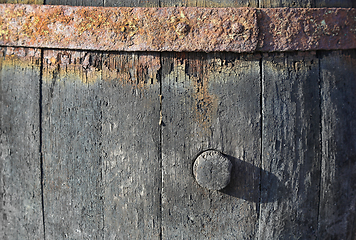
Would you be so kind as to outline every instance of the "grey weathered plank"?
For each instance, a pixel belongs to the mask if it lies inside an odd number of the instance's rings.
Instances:
[[[356,2],[353,0],[315,0],[315,7],[319,7],[317,8],[324,7],[356,7]]]
[[[160,61],[160,55],[156,53],[113,53],[104,55],[103,66],[103,102],[105,106],[103,113],[103,157],[104,203],[105,239],[159,239],[161,234],[161,183],[160,132],[159,120],[160,116],[160,79],[159,72],[161,68]],[[104,7],[159,7],[159,1],[127,1],[105,0]]]
[[[321,188],[319,226],[319,239],[356,239],[356,122],[355,118],[356,112],[356,51],[349,51],[345,52],[337,51],[331,52],[324,52],[320,61],[321,74],[322,118],[322,149]]]
[[[355,80],[356,76],[354,68],[355,64],[355,51],[336,51],[327,53],[323,53],[320,61],[321,91],[322,127],[322,160],[319,215],[319,239],[356,239],[356,215],[355,211],[356,205],[356,198],[355,187],[356,178],[355,174],[356,170],[355,153],[355,148],[354,144],[356,134],[353,127],[354,121],[353,117],[355,101]],[[316,0],[315,7],[356,7],[356,2],[351,0]]]
[[[40,50],[8,47],[9,48],[0,48],[0,121],[0,235],[0,239],[43,239],[43,224],[42,215],[41,192],[40,135],[39,92],[40,74]]]
[[[160,132],[159,128],[160,108],[160,88],[159,77],[160,63],[159,54],[153,53],[122,53],[120,54],[105,54],[103,59],[102,90],[101,96],[102,108],[102,125],[103,167],[104,207],[105,239],[159,239],[161,226],[160,202],[161,183],[160,152]]]
[[[162,101],[162,158],[163,183],[162,194],[162,233],[163,239],[196,239],[217,238],[230,239],[256,236],[259,206],[258,200],[259,196],[260,162],[260,138],[259,134],[260,108],[259,99],[260,89],[259,64],[255,57],[251,62],[233,54],[209,55],[200,53],[182,54],[165,54],[163,58]],[[201,188],[195,181],[192,174],[192,162],[199,152],[210,148],[215,148],[228,154],[234,165],[232,180],[228,188],[221,192],[210,192]],[[258,7],[258,1],[179,1],[169,0],[160,2],[162,7],[180,6],[193,7]],[[251,95],[247,94],[248,90],[254,93]],[[250,113],[246,106],[251,106]],[[236,116],[236,111],[242,114]]]
[[[46,235],[49,239],[54,238],[126,239],[159,238],[160,230],[160,164],[159,109],[160,109],[158,72],[160,68],[159,54],[129,53],[105,54],[103,58],[100,53],[76,51],[45,51],[44,57],[43,86],[43,141],[45,180],[45,189],[44,193],[45,205]]]
[[[319,65],[312,53],[290,54],[272,54],[263,56],[262,73],[262,90],[262,169],[276,175],[281,183],[280,187],[276,186],[270,175],[261,176],[261,203],[260,225],[259,229],[260,239],[315,239],[317,232],[321,153],[319,83]],[[279,196],[272,201],[268,200],[275,195]]]
[[[99,97],[100,89],[100,83],[101,55],[97,53],[91,53],[68,51],[59,51],[45,50],[43,62],[43,83],[42,87],[43,97],[42,105],[43,119],[42,125],[43,141],[44,189],[45,225],[46,239],[102,239],[103,233],[103,205],[101,139],[102,117],[102,111]]]
[[[318,64],[312,56],[308,57],[289,56],[281,55],[264,59],[263,68],[263,145],[262,165],[263,169],[276,174],[285,185],[285,189],[276,188],[269,180],[268,176],[261,178],[262,201],[271,194],[276,194],[280,196],[275,202],[262,204],[261,209],[260,232],[262,238],[283,238],[312,237],[316,230],[317,222],[318,195],[319,183],[320,146],[318,145],[320,141],[319,126],[320,119],[318,91]]]
[[[260,0],[260,7],[264,8],[275,7],[303,7],[308,8],[313,7],[314,3],[314,0]]]
[[[167,53],[162,57],[162,117],[162,163],[163,177],[162,200],[162,239],[250,239],[256,236],[258,228],[260,164],[260,137],[261,131],[260,124],[261,116],[260,97],[261,91],[260,86],[259,55],[251,56],[231,54],[200,54],[189,53],[185,54]],[[215,149],[228,155],[233,164],[233,177],[227,188],[222,191],[210,191],[199,186],[194,179],[192,172],[193,161],[200,152],[209,149]]]

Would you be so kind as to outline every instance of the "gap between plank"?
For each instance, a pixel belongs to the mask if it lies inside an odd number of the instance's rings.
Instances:
[[[42,90],[43,82],[43,67],[44,55],[44,51],[45,50],[41,49],[40,66],[39,88],[39,144],[40,164],[40,168],[41,194],[42,217],[43,232],[43,236],[44,240],[46,240],[45,227],[45,220],[44,193],[44,177],[43,158],[43,150],[42,146],[43,142],[43,131],[42,126],[43,114],[42,110],[43,104],[42,106],[43,96]]]
[[[261,123],[260,128],[260,142],[261,140],[260,149],[260,158],[261,162],[260,167],[260,174],[259,193],[258,212],[257,214],[258,218],[258,239],[260,239],[260,224],[261,212],[261,208],[262,198],[261,200],[262,194],[262,179],[263,155],[263,76],[263,55],[261,55],[261,57],[259,61],[260,77],[260,123]]]
[[[320,111],[319,128],[320,133],[319,131],[320,136],[319,140],[320,146],[320,162],[319,169],[320,173],[319,184],[319,198],[318,202],[317,219],[317,226],[316,230],[317,232],[316,239],[320,239],[319,229],[320,223],[319,224],[320,216],[321,197],[322,183],[322,174],[323,154],[323,136],[322,125],[323,127],[322,120],[323,115],[322,106],[322,92],[321,94],[322,88],[321,68],[321,52],[317,50],[316,54],[318,62],[318,68],[319,96],[319,107]]]
[[[162,83],[163,79],[162,74],[162,68],[163,64],[162,59],[162,55],[160,52],[159,56],[160,62],[160,69],[158,70],[159,88],[159,100],[160,104],[159,113],[159,147],[158,152],[159,160],[160,176],[159,197],[160,204],[159,217],[160,220],[159,225],[160,223],[159,230],[159,239],[162,240],[162,215],[163,217],[162,210],[162,201],[163,181],[163,172],[162,168],[163,166],[162,145],[162,138],[163,140],[162,132],[162,128],[164,124],[163,122],[162,109],[162,103],[163,99],[162,92]]]

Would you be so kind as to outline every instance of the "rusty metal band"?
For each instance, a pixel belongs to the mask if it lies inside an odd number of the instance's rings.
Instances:
[[[275,51],[351,49],[356,47],[356,9],[348,8],[245,8],[120,8],[32,5],[0,4],[0,45],[42,48],[117,51],[200,51],[204,52],[223,51],[238,52]]]

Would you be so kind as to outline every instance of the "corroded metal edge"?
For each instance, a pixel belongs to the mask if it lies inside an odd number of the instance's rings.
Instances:
[[[336,8],[322,8],[318,9],[290,8],[259,9],[255,8],[117,8],[34,5],[0,4],[0,45],[7,46],[17,46],[41,48],[117,51],[175,51],[179,52],[190,51],[212,52],[217,51],[243,52],[270,51],[316,50],[346,49],[356,48],[356,9]]]
[[[259,45],[257,50],[267,52],[271,51],[316,50],[351,49],[356,47],[356,9],[350,8],[313,8],[272,8],[268,9],[258,9],[259,29],[260,33],[259,38]]]

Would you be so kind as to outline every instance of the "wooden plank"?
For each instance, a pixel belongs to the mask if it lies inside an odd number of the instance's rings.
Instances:
[[[355,191],[356,173],[355,148],[354,144],[356,134],[354,129],[355,121],[353,117],[355,101],[355,80],[356,76],[354,68],[356,62],[355,57],[355,51],[342,51],[324,52],[321,56],[320,65],[321,87],[322,131],[322,152],[321,175],[319,216],[319,224],[318,239],[355,239],[356,225],[356,195]],[[351,0],[316,0],[316,7],[356,7],[356,2]]]
[[[263,8],[276,7],[296,7],[294,8],[301,7],[308,8],[313,7],[314,3],[314,0],[260,0],[260,6],[258,6]]]
[[[100,100],[102,104],[102,136],[103,169],[102,173],[104,192],[104,239],[159,239],[161,227],[160,201],[161,183],[160,135],[159,122],[160,101],[159,97],[160,91],[159,75],[160,65],[159,54],[151,53],[115,53],[103,55],[103,80],[101,84],[102,91]]]
[[[160,78],[159,74],[161,67],[159,53],[109,53],[104,55],[103,64],[103,102],[105,106],[103,113],[103,160],[104,201],[104,219],[105,223],[104,234],[105,239],[159,239],[161,235],[161,187],[160,128],[159,124],[160,112]],[[159,1],[116,1],[108,0],[104,2],[104,7],[159,7]]]
[[[260,239],[315,239],[317,233],[321,151],[319,87],[319,67],[318,62],[312,53],[290,53],[286,54],[265,54],[263,58],[262,71],[263,76],[262,105],[262,169],[275,175],[282,184],[277,187],[272,175],[261,176],[261,209],[259,231]]]
[[[43,130],[43,148],[44,184],[44,197],[46,233],[46,239],[80,238],[102,239],[103,233],[103,205],[101,145],[102,111],[98,96],[100,92],[100,84],[101,54],[69,51],[59,51],[45,50],[43,62],[43,83],[42,87],[43,97],[43,120],[42,124]]]
[[[163,118],[162,127],[162,167],[163,175],[162,202],[162,239],[205,239],[209,238],[230,239],[252,238],[257,236],[259,204],[257,199],[259,198],[260,162],[260,102],[259,60],[254,59],[250,62],[234,54],[186,54],[166,53],[162,59],[162,114]],[[227,188],[222,191],[209,191],[200,187],[194,179],[192,172],[193,162],[198,153],[209,148],[214,148],[228,154],[233,164],[233,172],[231,182]],[[258,0],[242,1],[200,1],[182,1],[168,0],[160,1],[162,7],[258,7]],[[247,109],[250,103],[251,109]],[[246,93],[250,91],[252,95]]]
[[[115,239],[119,238],[138,239],[142,238],[157,239],[160,233],[160,201],[159,134],[159,87],[157,73],[160,67],[158,55],[141,53],[106,54],[102,60],[100,53],[55,51],[45,56],[45,62],[50,64],[46,78],[49,85],[46,85],[48,94],[58,93],[56,99],[51,100],[52,107],[49,112],[52,129],[43,130],[51,135],[48,144],[58,145],[45,152],[52,156],[59,152],[62,157],[61,164],[46,161],[48,181],[59,187],[65,183],[66,177],[78,181],[70,181],[69,189],[62,188],[45,194],[46,203],[52,202],[58,197],[57,206],[49,206],[47,238],[58,235],[67,238]],[[89,5],[85,2],[76,3],[75,1],[50,3],[55,4]],[[63,54],[68,56],[61,65]],[[105,6],[110,6],[110,2],[105,2]],[[67,165],[65,161],[73,162]],[[82,212],[78,210],[86,208]]]
[[[356,7],[356,2],[352,0],[315,0],[315,7],[321,8],[322,7]]]
[[[201,54],[189,53],[185,54],[171,53],[165,53],[162,59],[162,114],[163,118],[162,127],[162,162],[163,178],[162,201],[162,233],[163,239],[250,239],[256,237],[258,228],[260,164],[260,138],[261,130],[260,126],[261,116],[260,97],[261,91],[260,86],[259,55],[213,54]],[[233,163],[231,183],[223,191],[210,191],[199,186],[193,176],[192,169],[194,160],[201,151],[214,149],[226,154]]]
[[[43,239],[43,228],[41,196],[40,133],[39,94],[40,72],[40,50],[8,47],[9,48],[0,48],[0,121],[0,235],[0,239]]]
[[[356,239],[356,126],[356,121],[354,116],[356,115],[356,72],[355,68],[356,64],[356,50],[344,52],[336,51],[323,53],[320,62],[321,73],[322,121],[322,148],[321,189],[319,219],[319,239]]]
[[[43,112],[44,116],[43,129],[45,180],[46,236],[50,239],[56,236],[67,238],[113,239],[118,238],[142,239],[146,237],[154,239],[159,237],[160,225],[160,193],[159,124],[159,85],[157,75],[160,68],[159,54],[133,54],[129,53],[117,54],[107,54],[102,58],[101,53],[66,51],[45,51],[44,58]]]

